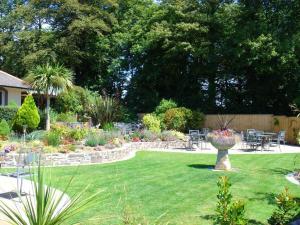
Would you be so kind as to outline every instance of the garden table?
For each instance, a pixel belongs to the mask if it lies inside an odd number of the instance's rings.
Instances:
[[[262,133],[256,135],[256,136],[261,139],[261,146],[262,150],[265,149],[265,146],[268,142],[269,144],[271,140],[274,135],[276,135],[276,133],[268,132],[264,132]]]

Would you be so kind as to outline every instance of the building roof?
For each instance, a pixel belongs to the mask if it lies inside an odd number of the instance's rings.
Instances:
[[[19,78],[16,77],[5,72],[0,70],[0,87],[8,87],[24,89],[31,89],[31,87],[24,81]]]

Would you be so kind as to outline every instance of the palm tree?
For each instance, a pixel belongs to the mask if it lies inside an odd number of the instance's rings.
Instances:
[[[50,114],[49,116],[50,108],[50,96],[66,90],[72,87],[73,73],[68,69],[61,65],[56,65],[52,66],[49,64],[45,64],[47,65],[38,66],[29,72],[25,79],[32,87],[34,89],[40,93],[44,94],[47,100],[46,105],[46,112],[47,116],[46,123],[46,130],[50,130]]]

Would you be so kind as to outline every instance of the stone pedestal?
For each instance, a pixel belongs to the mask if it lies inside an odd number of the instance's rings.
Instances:
[[[228,150],[218,150],[217,159],[215,167],[216,170],[227,170],[225,171],[231,170],[231,164],[229,159]]]

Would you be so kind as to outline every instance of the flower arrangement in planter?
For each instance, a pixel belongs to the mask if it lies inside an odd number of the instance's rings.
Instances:
[[[239,140],[239,136],[235,134],[236,133],[232,130],[228,128],[229,124],[233,121],[234,117],[228,120],[227,119],[220,116],[219,117],[218,122],[220,129],[213,131],[212,132],[208,134],[208,139],[213,146],[218,150],[217,159],[215,167],[216,170],[227,170],[225,171],[231,170],[231,164],[229,159],[228,150],[234,146],[238,141]]]

